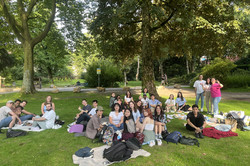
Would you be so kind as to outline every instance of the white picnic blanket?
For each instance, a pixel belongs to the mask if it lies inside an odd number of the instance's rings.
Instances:
[[[79,166],[103,166],[110,165],[116,162],[109,162],[107,159],[103,158],[103,153],[104,149],[111,147],[107,145],[103,145],[103,146],[95,148],[93,148],[94,152],[93,158],[85,158],[79,157],[73,154],[72,157],[74,165],[75,164],[79,164]],[[147,157],[151,155],[150,153],[142,149],[141,149],[132,152],[131,158],[135,158],[139,156],[142,156]]]

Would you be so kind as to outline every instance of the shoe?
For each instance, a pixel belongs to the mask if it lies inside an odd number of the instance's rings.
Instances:
[[[199,133],[195,133],[195,137],[198,138],[200,138]]]
[[[204,137],[202,133],[200,132],[201,133],[197,133],[199,134],[199,138],[203,139]]]
[[[163,145],[162,144],[162,143],[161,139],[156,139],[158,147],[159,146]]]
[[[203,108],[202,107],[200,111],[203,112]]]
[[[158,135],[159,140],[160,139],[163,139],[162,135]]]
[[[152,147],[155,145],[155,141],[153,140],[154,141],[150,141],[149,146]]]

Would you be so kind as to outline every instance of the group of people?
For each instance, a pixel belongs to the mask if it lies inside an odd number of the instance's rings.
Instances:
[[[29,120],[33,120],[32,128],[33,127],[37,127],[40,129],[48,129],[53,128],[56,117],[55,109],[55,105],[52,101],[52,97],[47,95],[46,100],[46,101],[42,103],[41,108],[41,114],[40,116],[30,112],[25,109],[25,105],[26,106],[28,102],[25,100],[16,99],[15,102],[11,100],[7,101],[6,105],[0,108],[0,133],[2,133],[1,130],[2,127],[8,127],[8,132],[10,132],[11,131],[13,126],[17,123],[21,125],[23,121]]]
[[[214,78],[207,78],[205,82],[205,80],[203,80],[203,75],[199,75],[199,80],[196,80],[193,86],[195,89],[195,93],[196,99],[195,104],[198,105],[199,99],[200,97],[201,99],[201,112],[203,112],[204,102],[204,96],[206,99],[206,105],[207,111],[209,114],[218,115],[219,113],[219,109],[218,105],[221,99],[221,93],[220,89],[224,87],[223,86],[219,81]]]

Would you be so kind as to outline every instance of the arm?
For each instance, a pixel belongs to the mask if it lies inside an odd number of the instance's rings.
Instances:
[[[35,116],[36,115],[25,110],[22,110],[22,113],[29,115],[31,115]]]
[[[52,108],[55,112],[55,105],[56,104],[52,103]]]
[[[195,97],[197,94],[196,93],[197,89],[195,86]]]
[[[142,133],[149,118],[147,117],[146,117],[143,122],[142,128],[141,128],[140,132]]]
[[[44,113],[44,103],[42,103],[41,107],[41,111],[43,115]]]
[[[188,123],[191,127],[196,128],[194,129],[200,132],[201,132],[201,129],[200,128],[195,126],[188,118],[187,121],[187,125]]]
[[[124,116],[122,116],[119,124],[118,125],[119,128],[123,122]]]
[[[43,117],[37,118],[33,117],[32,120],[35,121],[43,121],[47,119]]]
[[[18,116],[12,111],[10,111],[9,114],[17,119],[18,119],[20,125],[22,122]]]

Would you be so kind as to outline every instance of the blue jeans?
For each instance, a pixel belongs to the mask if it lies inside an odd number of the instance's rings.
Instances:
[[[214,115],[218,115],[219,114],[219,110],[218,105],[221,99],[221,97],[214,97],[216,98],[212,98],[213,106]]]
[[[123,123],[119,126],[121,127],[116,127],[115,125],[111,124],[108,125],[110,126],[114,129],[115,133],[117,130],[122,130],[124,128]]]
[[[23,115],[25,116],[21,116],[20,118],[22,122],[26,120],[31,120],[33,116],[34,115]]]
[[[199,94],[197,92],[196,97],[196,99],[195,104],[198,105],[199,99],[201,96],[201,109],[203,109],[204,103],[204,92]]]
[[[9,125],[12,120],[12,116],[8,116],[10,117],[7,117],[1,120],[0,123],[0,129],[3,127],[9,127]]]

